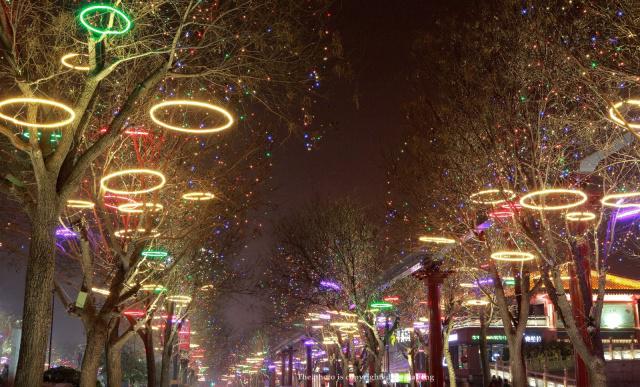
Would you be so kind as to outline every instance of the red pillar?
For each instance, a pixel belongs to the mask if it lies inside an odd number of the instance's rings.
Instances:
[[[306,377],[305,386],[308,387],[312,387],[312,372],[313,368],[312,349],[311,345],[306,345]]]
[[[570,292],[572,308],[575,321],[581,332],[583,338],[588,338],[584,313],[583,299],[580,291],[575,269],[574,269],[573,265],[569,265],[570,285]],[[574,352],[575,362],[575,377],[577,386],[588,386],[589,384],[588,370],[582,358],[578,354],[577,352]]]
[[[443,276],[434,273],[425,277],[428,292],[427,296],[427,300],[429,311],[429,376],[433,376],[433,381],[430,386],[437,387],[444,387],[444,374],[442,365],[443,353],[442,330],[442,326],[440,304],[440,287],[443,281]]]

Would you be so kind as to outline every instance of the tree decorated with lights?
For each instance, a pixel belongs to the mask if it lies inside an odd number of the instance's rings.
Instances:
[[[504,325],[519,331],[526,325],[527,294],[546,291],[563,323],[577,355],[585,363],[590,385],[606,385],[600,330],[606,278],[612,257],[632,249],[628,240],[633,234],[626,212],[637,209],[637,151],[629,144],[635,136],[632,96],[637,85],[637,69],[631,68],[636,53],[632,30],[637,30],[636,10],[630,3],[588,2],[541,7],[527,6],[515,12],[512,2],[504,2],[482,14],[483,23],[463,26],[465,33],[446,37],[443,42],[429,37],[419,44],[442,53],[442,59],[425,64],[419,71],[421,96],[408,112],[416,130],[409,135],[395,166],[398,199],[391,199],[390,217],[396,225],[405,225],[410,234],[447,232],[458,236],[480,269],[487,268],[493,275],[497,307]],[[499,284],[510,271],[515,279],[521,317],[505,314]],[[527,385],[523,373],[514,374],[514,385]],[[522,338],[517,334],[508,340],[510,349]],[[592,285],[590,267],[597,271],[597,283]],[[424,85],[443,92],[435,97]],[[567,299],[567,290],[571,290],[572,306]],[[591,301],[591,288],[596,291],[596,299]],[[580,374],[577,383],[588,383]],[[519,321],[517,326],[508,323],[515,318]]]
[[[153,120],[152,131],[171,130],[196,138],[224,130],[238,120],[253,133],[263,136],[273,131],[248,122],[262,112],[270,112],[309,125],[310,114],[307,107],[300,118],[298,91],[307,92],[317,86],[321,60],[328,59],[329,48],[323,50],[319,42],[332,38],[322,26],[322,2],[273,1],[220,3],[215,1],[158,1],[142,4],[99,4],[70,1],[23,1],[4,4],[0,13],[0,49],[2,53],[2,80],[6,94],[0,103],[2,146],[7,157],[3,157],[2,189],[9,197],[18,201],[29,217],[32,225],[23,321],[23,334],[16,383],[35,386],[39,381],[50,316],[50,292],[53,288],[54,253],[57,223],[69,199],[76,195],[95,161],[106,154],[108,158],[119,157],[114,146],[125,132],[138,124],[137,117],[145,116]],[[230,114],[220,104],[234,106]],[[181,121],[170,120],[181,115]]]

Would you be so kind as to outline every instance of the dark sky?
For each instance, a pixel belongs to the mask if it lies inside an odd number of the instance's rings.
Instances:
[[[248,245],[241,255],[254,269],[261,266],[253,264],[267,253],[272,241],[268,226],[279,217],[300,208],[313,198],[339,198],[347,196],[372,209],[384,211],[385,179],[384,152],[398,149],[406,122],[402,108],[412,97],[409,79],[411,71],[410,56],[411,46],[420,31],[427,31],[440,7],[432,1],[409,0],[395,1],[369,0],[346,0],[338,4],[334,12],[336,29],[341,35],[345,57],[354,75],[349,79],[334,79],[327,73],[322,81],[328,95],[317,106],[317,123],[323,122],[328,128],[314,150],[307,151],[302,140],[291,138],[281,147],[274,150],[274,185],[277,189],[267,197],[275,209],[262,216],[261,222],[266,225],[264,235]],[[226,317],[238,333],[248,332],[261,323],[260,301],[250,296],[235,297],[226,308]]]

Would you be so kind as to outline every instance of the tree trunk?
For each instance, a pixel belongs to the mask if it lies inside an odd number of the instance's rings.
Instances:
[[[479,341],[480,363],[482,371],[483,379],[483,387],[489,387],[491,380],[490,365],[487,350],[487,338],[488,324],[486,319],[485,311],[483,307],[480,312],[480,337]]]
[[[167,322],[165,326],[164,336],[165,340],[162,354],[160,376],[160,387],[169,387],[171,380],[171,369],[173,354],[173,347],[175,343],[177,335],[175,324],[173,324],[175,304],[170,302],[168,313]],[[177,329],[180,329],[179,323]]]
[[[449,380],[449,387],[456,387],[457,385],[455,371],[448,343],[449,338],[452,328],[452,323],[450,322],[445,330],[443,340],[443,348],[445,360],[447,365],[447,369]]]
[[[121,352],[121,348],[111,345],[107,345],[107,387],[118,387],[122,386],[122,373]]]
[[[590,387],[607,387],[605,364],[604,360],[596,358],[590,362],[586,363],[588,368]]]
[[[524,355],[522,345],[522,337],[515,337],[514,339],[515,343],[513,345],[509,345],[510,357],[509,361],[510,367],[510,371],[512,379],[512,387],[528,387],[526,363],[524,361]]]
[[[56,212],[55,193],[50,194],[45,192],[38,195],[38,206],[31,222],[31,239],[27,266],[19,357],[17,367],[15,381],[15,386],[41,386],[43,379],[44,361],[51,322],[51,295],[53,291],[53,280],[55,261],[55,229],[57,213]]]
[[[96,387],[98,369],[100,365],[102,355],[105,348],[107,337],[107,327],[100,323],[97,323],[90,327],[87,334],[86,345],[81,366],[80,387]]]
[[[153,336],[150,323],[148,322],[146,332],[142,338],[144,343],[146,360],[147,376],[147,387],[155,387],[156,383],[156,372],[155,357],[153,345]]]

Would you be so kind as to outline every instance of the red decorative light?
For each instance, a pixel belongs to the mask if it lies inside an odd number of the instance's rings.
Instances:
[[[514,216],[514,212],[510,210],[495,210],[490,212],[489,212],[488,216],[494,219],[503,219],[510,218]]]
[[[146,315],[146,311],[145,310],[133,309],[128,309],[130,310],[125,310],[123,311],[123,315],[131,317],[142,317]]]
[[[391,303],[400,301],[400,297],[398,296],[386,296],[382,298],[384,299],[383,300],[387,302],[391,302]]]

